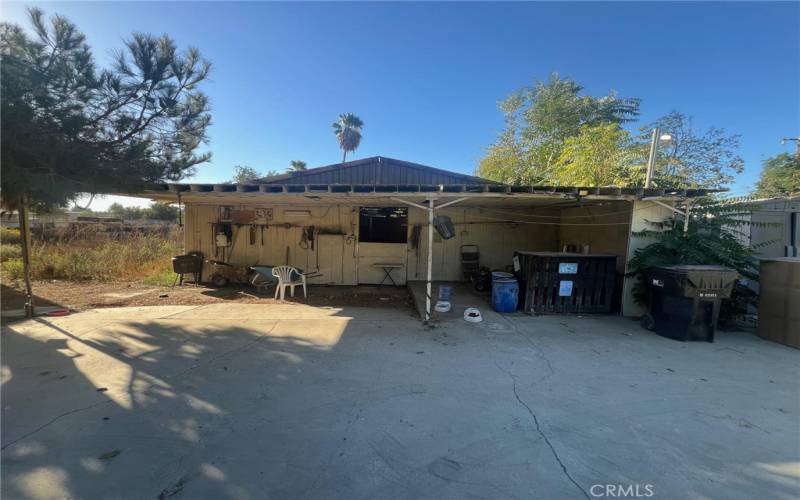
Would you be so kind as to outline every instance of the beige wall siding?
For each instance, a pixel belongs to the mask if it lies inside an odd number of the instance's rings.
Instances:
[[[448,215],[455,225],[456,237],[443,241],[435,232],[433,248],[433,280],[456,281],[462,278],[460,259],[461,245],[478,245],[480,255],[480,265],[495,269],[500,269],[512,264],[513,254],[515,250],[542,251],[553,251],[557,249],[558,241],[558,225],[515,224],[501,222],[505,219],[531,220],[516,214],[522,213],[522,209],[505,210],[449,207],[435,213],[439,215]],[[426,280],[427,264],[427,232],[428,216],[426,211],[413,208],[409,210],[409,226],[421,225],[420,244],[418,249],[408,248],[408,281]],[[556,211],[544,211],[537,209],[536,214],[559,215]]]
[[[559,233],[560,249],[565,245],[575,245],[581,252],[584,245],[589,245],[589,253],[609,253],[617,255],[617,273],[624,274],[630,228],[632,202],[610,202],[604,205],[564,209],[561,214]]]
[[[415,223],[421,226],[419,247],[412,250],[411,245],[401,245],[358,243],[358,207],[345,205],[267,206],[247,205],[233,209],[273,208],[273,217],[264,233],[265,244],[261,246],[261,229],[257,227],[255,245],[250,244],[248,227],[234,228],[235,240],[229,262],[242,265],[264,264],[269,265],[289,264],[307,271],[318,271],[324,275],[311,282],[337,284],[378,283],[383,276],[383,271],[373,265],[382,262],[403,262],[406,268],[392,271],[392,276],[399,284],[409,280],[424,280],[426,276],[427,242],[427,212],[409,207],[409,234]],[[456,226],[456,237],[445,241],[436,235],[434,242],[434,280],[461,280],[460,245],[470,244],[479,245],[481,265],[496,269],[511,264],[514,250],[558,250],[559,238],[558,225],[513,224],[500,222],[515,216],[522,209],[506,212],[501,210],[451,207],[438,212],[451,217]],[[219,206],[191,204],[186,207],[185,251],[201,251],[207,260],[222,259],[221,252],[216,257],[211,224],[218,221]],[[314,250],[301,247],[302,227],[312,225],[321,232]],[[287,217],[285,210],[309,210],[311,217]],[[558,211],[544,211],[537,209],[537,213],[558,216]],[[204,280],[210,276],[208,266],[204,271]]]
[[[383,278],[383,271],[374,265],[385,261],[403,263],[405,267],[391,272],[396,282],[425,280],[427,257],[427,211],[409,207],[409,235],[414,225],[420,225],[420,240],[416,249],[409,245],[363,244],[358,243],[358,207],[345,205],[314,205],[301,206],[272,206],[273,216],[264,232],[264,246],[261,245],[261,229],[256,229],[255,245],[250,244],[248,226],[240,226],[229,262],[242,265],[264,264],[269,265],[289,264],[307,271],[317,271],[324,276],[312,279],[314,283],[351,285],[359,283],[377,283]],[[499,270],[512,263],[513,251],[558,251],[565,244],[589,244],[592,252],[605,252],[619,254],[618,269],[621,273],[634,250],[649,243],[644,238],[633,238],[628,245],[628,232],[644,229],[644,219],[657,220],[672,216],[669,211],[651,202],[617,202],[597,207],[564,210],[565,219],[558,218],[562,211],[554,209],[536,209],[537,214],[555,217],[551,219],[526,217],[523,210],[518,208],[512,210],[450,207],[436,213],[449,215],[455,224],[456,237],[444,241],[436,234],[433,245],[433,279],[439,281],[461,280],[460,250],[462,245],[478,245],[481,265]],[[218,221],[219,207],[214,205],[188,205],[186,211],[186,251],[200,250],[207,259],[215,259],[215,252],[211,223]],[[586,214],[588,209],[591,214],[602,215],[596,220],[604,222],[631,222],[631,226],[558,226],[558,222],[584,221],[571,217]],[[642,313],[630,297],[631,281],[625,279],[623,295],[623,315],[636,315]],[[313,249],[301,247],[302,227],[313,225],[320,232]],[[310,217],[288,217],[286,211],[309,210]],[[546,224],[507,223],[502,221],[512,219],[548,223]],[[626,214],[603,215],[624,210],[634,210]],[[203,273],[206,280],[209,276],[209,268]],[[241,208],[253,209],[253,205]]]
[[[257,207],[272,209],[272,218],[264,229],[264,244],[261,243],[261,228],[256,226],[255,243],[250,245],[249,226],[234,227],[233,243],[226,255],[227,262],[242,265],[262,264],[267,265],[291,265],[307,271],[319,271],[324,275],[311,281],[319,283],[356,284],[356,241],[348,236],[357,226],[358,213],[346,206],[310,206],[289,206]],[[189,205],[187,209],[185,238],[187,251],[200,250],[208,260],[222,260],[222,253],[215,250],[211,223],[218,222],[220,207],[213,205]],[[303,226],[312,226],[321,233],[313,248],[301,246]],[[307,210],[312,215],[300,217],[285,215],[287,211]],[[204,277],[209,278],[208,265],[204,271]],[[241,209],[253,209],[255,206],[242,206]]]

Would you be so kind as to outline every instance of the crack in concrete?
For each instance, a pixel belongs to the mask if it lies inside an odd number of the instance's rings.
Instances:
[[[516,383],[516,377],[509,372],[506,372],[512,380],[513,388],[513,392],[517,401],[526,409],[533,419],[537,433],[541,436],[549,448],[553,456],[560,466],[564,474],[572,484],[580,490],[585,498],[590,499],[589,495],[586,491],[572,476],[556,450],[547,436],[543,431],[537,416],[532,410],[529,405],[522,400],[518,393]]]
[[[572,476],[548,437],[544,432],[541,427],[538,417],[532,409],[518,394],[516,380],[516,376],[509,371],[501,367],[494,358],[493,362],[497,368],[511,378],[512,382],[512,388],[515,398],[520,405],[524,407],[533,419],[535,426],[537,432],[547,445],[563,472],[565,476],[573,485],[579,489],[585,498],[592,500],[587,492]],[[552,373],[553,369],[543,351],[539,349],[532,341],[528,340],[539,352],[541,357],[547,362],[548,367]],[[496,346],[491,342],[492,346],[496,351]],[[516,331],[516,327],[512,328]]]
[[[533,419],[536,431],[545,442],[562,470],[566,478],[577,488],[578,488],[586,499],[592,500],[587,492],[572,476],[553,445],[542,429],[538,418],[531,408],[519,395],[516,384],[516,377],[510,371],[503,368],[498,364],[497,360],[493,357],[492,361],[498,369],[509,376],[512,380],[512,387],[515,398],[520,405],[524,407]],[[549,359],[541,348],[534,342],[517,329],[516,325],[506,318],[504,318],[515,333],[523,337],[534,349],[536,356],[545,361],[550,374],[539,379],[540,383],[555,372]],[[487,340],[496,353],[497,347],[486,335],[482,336]]]
[[[98,406],[112,402],[113,400],[109,399],[107,400],[101,401],[88,406],[71,410],[58,415],[46,423],[33,430],[28,432],[8,443],[3,445],[0,450],[4,450],[9,447],[43,430],[56,422],[62,418],[80,412],[89,410]]]

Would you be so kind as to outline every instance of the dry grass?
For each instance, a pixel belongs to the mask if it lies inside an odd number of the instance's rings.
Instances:
[[[171,271],[171,257],[181,252],[180,235],[178,231],[147,233],[106,233],[95,228],[87,228],[80,231],[72,230],[33,239],[31,274],[33,279],[54,279],[74,281],[115,281],[119,280],[134,281],[142,280],[155,284],[165,283],[174,276]],[[22,278],[22,264],[18,254],[19,245],[8,245],[8,250],[3,250],[2,270],[4,279],[16,280]]]

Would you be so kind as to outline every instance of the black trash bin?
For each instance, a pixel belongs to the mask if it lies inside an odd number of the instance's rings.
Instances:
[[[650,313],[643,318],[643,325],[653,330],[661,336],[682,341],[700,340],[713,342],[718,320],[721,300],[730,297],[738,276],[735,270],[721,266],[699,265],[679,265],[651,268],[644,273],[650,292]]]

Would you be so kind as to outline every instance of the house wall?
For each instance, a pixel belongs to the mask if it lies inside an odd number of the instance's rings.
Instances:
[[[666,220],[673,217],[672,211],[651,201],[634,201],[632,206],[629,242],[627,252],[625,273],[630,270],[627,265],[637,249],[647,246],[655,241],[652,237],[634,237],[633,233],[639,232],[645,229],[652,229],[648,221],[656,222]],[[622,315],[631,317],[640,316],[646,311],[634,301],[632,291],[637,279],[625,277],[623,285],[622,306]]]
[[[272,208],[272,217],[264,231],[264,245],[261,244],[261,228],[256,229],[255,245],[250,244],[248,227],[244,226],[235,231],[232,250],[225,260],[233,264],[246,265],[260,264],[273,265],[289,264],[307,271],[318,271],[325,276],[312,279],[311,283],[352,285],[359,283],[380,283],[384,273],[376,264],[389,262],[403,264],[404,268],[393,271],[392,276],[398,284],[427,278],[427,211],[408,207],[409,236],[414,225],[420,225],[420,237],[418,247],[413,249],[409,239],[408,245],[358,243],[358,206],[328,205],[282,206],[250,205],[232,208],[237,209]],[[559,240],[558,225],[505,224],[510,215],[493,209],[461,208],[454,206],[436,213],[451,216],[456,228],[456,237],[444,241],[435,233],[433,252],[433,280],[452,281],[461,280],[460,245],[473,244],[479,247],[481,265],[497,270],[511,264],[514,250],[557,250]],[[185,251],[201,251],[206,259],[222,260],[222,253],[215,253],[212,223],[218,222],[220,207],[215,205],[188,204],[186,210]],[[313,225],[320,232],[313,249],[301,247],[303,227]],[[312,214],[307,217],[288,217],[286,211],[308,210]],[[206,281],[210,276],[211,268],[206,265],[203,275]],[[557,217],[558,211],[548,211],[549,215]]]
[[[794,241],[792,241],[791,228],[792,213],[800,213],[800,199],[782,199],[762,202],[759,209],[753,212],[750,218],[752,224],[746,227],[749,231],[749,244],[757,253],[760,258],[784,257],[786,253],[786,246],[800,246],[797,233]]]

